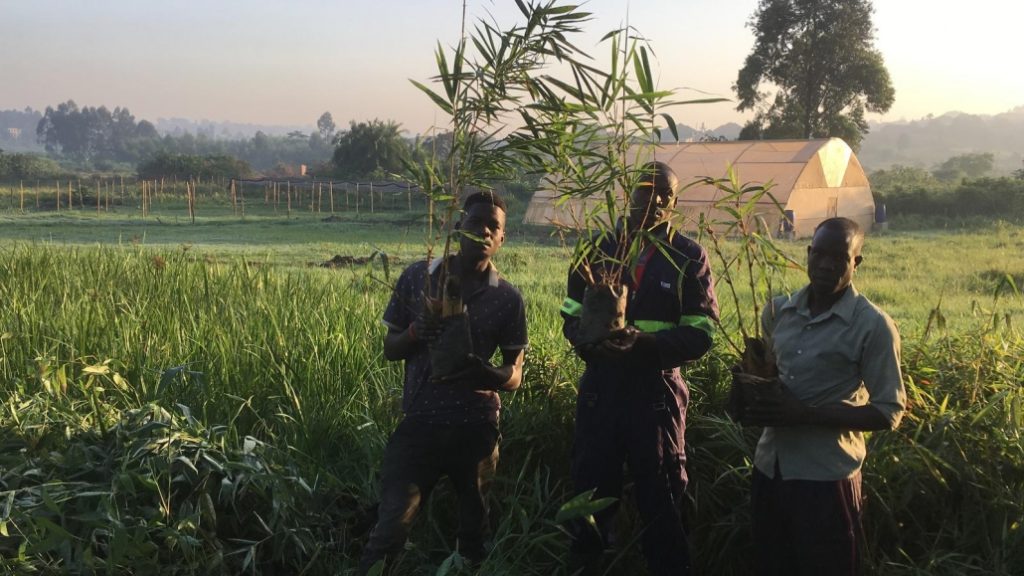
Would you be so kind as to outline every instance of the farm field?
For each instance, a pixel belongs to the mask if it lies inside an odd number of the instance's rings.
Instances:
[[[383,444],[398,418],[401,366],[382,359],[380,316],[399,268],[424,255],[422,224],[405,214],[343,214],[327,222],[323,213],[236,216],[228,210],[188,219],[176,214],[72,213],[0,213],[0,365],[2,448],[0,452],[0,567],[11,572],[338,574],[353,569],[366,534]],[[873,436],[866,471],[869,574],[1024,574],[1024,395],[1020,323],[1024,314],[1024,228],[994,222],[988,229],[900,232],[869,236],[856,287],[889,312],[900,326],[911,407],[899,431]],[[494,549],[480,574],[562,574],[567,541],[554,517],[568,498],[567,468],[576,378],[582,368],[562,340],[558,314],[569,250],[542,230],[513,227],[496,263],[527,299],[531,341],[521,390],[504,396],[502,462],[492,496]],[[747,487],[755,430],[740,430],[723,415],[731,352],[722,346],[687,371],[693,394],[688,433],[694,554],[703,574],[748,574]],[[460,573],[453,547],[453,494],[442,485],[418,523],[403,564],[408,574]],[[638,542],[626,543],[610,574],[641,574]],[[805,241],[783,242],[784,250],[801,262]],[[719,288],[726,323],[735,317],[735,306]],[[803,285],[801,271],[791,270],[785,280],[792,289]],[[320,267],[339,255],[341,266]]]

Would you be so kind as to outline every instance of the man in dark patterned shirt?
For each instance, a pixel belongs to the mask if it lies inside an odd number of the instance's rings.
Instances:
[[[504,241],[506,204],[493,192],[478,192],[464,199],[459,252],[449,262],[448,271],[459,276],[474,351],[465,370],[440,380],[432,378],[428,344],[437,338],[441,327],[423,314],[423,295],[428,279],[436,287],[442,260],[414,262],[400,276],[383,318],[388,331],[383,344],[386,359],[406,361],[402,406],[404,417],[388,441],[382,465],[380,514],[361,561],[360,574],[364,574],[379,561],[393,559],[403,548],[413,519],[440,477],[447,474],[458,496],[458,552],[471,561],[483,560],[487,515],[484,497],[498,461],[498,417],[501,404],[497,391],[514,391],[521,382],[523,354],[527,344],[525,305],[519,292],[498,274],[491,260]],[[500,347],[501,366],[492,366],[489,360]]]

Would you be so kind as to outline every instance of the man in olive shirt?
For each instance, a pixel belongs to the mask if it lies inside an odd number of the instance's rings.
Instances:
[[[861,538],[861,468],[866,454],[864,432],[895,429],[906,405],[900,367],[900,339],[892,319],[855,289],[851,281],[862,259],[863,233],[855,222],[845,218],[831,218],[817,226],[807,257],[808,285],[793,295],[774,299],[761,320],[776,357],[781,391],[747,407],[741,416],[743,423],[765,427],[756,449],[752,496],[756,571],[760,575],[814,576],[859,574]]]

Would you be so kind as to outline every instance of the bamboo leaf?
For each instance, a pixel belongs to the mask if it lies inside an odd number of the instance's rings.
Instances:
[[[441,109],[448,114],[452,114],[452,108],[450,104],[428,87],[414,80],[409,80],[413,85],[425,93]]]
[[[592,515],[603,510],[612,505],[618,500],[614,498],[603,498],[592,500],[594,489],[577,495],[561,506],[556,515],[555,522],[562,523],[577,519],[584,519],[593,524]]]

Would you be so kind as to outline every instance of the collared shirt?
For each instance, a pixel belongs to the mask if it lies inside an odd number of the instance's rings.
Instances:
[[[436,384],[430,382],[431,365],[427,346],[420,342],[405,361],[405,373],[402,408],[406,416],[435,424],[479,423],[485,421],[497,422],[500,400],[496,392],[488,390],[474,390],[463,384]],[[501,278],[492,263],[487,283],[463,299],[470,326],[472,346],[475,355],[489,361],[498,347],[504,350],[519,350],[527,347],[527,337],[525,304],[519,292],[508,282]],[[428,262],[424,260],[408,266],[398,280],[383,317],[384,324],[394,330],[404,330],[414,322],[421,310],[428,268]],[[441,259],[435,259],[429,266],[432,282],[436,283]]]
[[[779,370],[779,378],[796,397],[810,406],[841,404],[854,406],[871,405],[886,417],[893,428],[898,425],[907,401],[900,368],[900,337],[892,320],[851,285],[843,296],[828,311],[812,317],[808,304],[809,287],[804,288],[792,295],[775,298],[762,316],[763,333],[770,335]],[[776,460],[783,479],[826,480],[847,479],[860,469],[866,454],[864,435],[859,431],[817,426],[793,426],[789,427],[765,427],[756,449],[755,466],[766,475],[773,478]]]
[[[636,266],[622,279],[631,286],[626,311],[626,321],[640,330],[655,334],[658,359],[631,357],[615,364],[629,364],[629,370],[635,377],[637,369],[660,377],[661,371],[674,369],[700,357],[710,349],[719,310],[706,251],[698,243],[665,225],[654,230],[658,243],[647,246],[636,262]],[[567,294],[560,311],[563,317],[563,333],[574,346],[586,283],[579,270],[574,268],[569,271]],[[608,238],[597,246],[604,255],[616,254],[618,246],[615,238]],[[595,262],[595,268],[600,268],[602,262]]]

